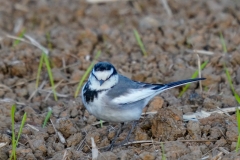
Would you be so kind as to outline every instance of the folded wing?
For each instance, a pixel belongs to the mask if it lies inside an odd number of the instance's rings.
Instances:
[[[116,93],[115,94],[114,96],[111,96],[111,92],[108,93],[111,98],[113,103],[119,104],[123,104],[132,103],[148,98],[151,98],[157,94],[169,89],[183,85],[201,80],[203,80],[206,78],[200,78],[184,80],[170,83],[166,84],[152,84],[137,82],[131,80],[125,77],[125,78],[122,79],[122,82],[120,79],[120,83],[113,89],[112,93]]]

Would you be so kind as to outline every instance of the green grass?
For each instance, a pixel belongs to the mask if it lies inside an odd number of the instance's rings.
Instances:
[[[22,40],[16,39],[15,39],[13,43],[13,47],[16,47],[21,41]],[[24,28],[19,35],[18,37],[21,38],[23,38],[25,33],[26,33],[26,30]]]
[[[39,85],[40,75],[42,69],[44,58],[43,54],[42,53],[38,67],[37,75],[36,82],[36,87],[37,89]]]
[[[144,46],[139,34],[137,30],[135,28],[133,31],[138,44],[144,56],[147,56],[147,53]]]
[[[52,89],[55,101],[59,100],[58,99],[56,93],[54,82],[54,81],[52,73],[50,64],[48,56],[46,53],[42,52],[42,53],[39,64],[38,69],[36,83],[36,88],[38,88],[40,76],[42,69],[43,63],[45,63],[47,70],[49,76],[50,82]]]
[[[240,103],[240,97],[236,92],[233,85],[231,76],[226,66],[226,64],[224,61],[224,68],[227,79],[232,92],[235,98],[238,103],[239,105]],[[236,147],[236,153],[240,148],[239,148],[240,146],[240,112],[237,106],[236,113],[237,120],[238,130],[238,139]],[[223,36],[221,32],[220,34],[220,38],[224,53],[226,54],[228,52],[227,49],[227,48],[224,37]]]
[[[166,160],[166,155],[164,149],[164,144],[161,142],[162,155],[162,160]]]
[[[238,94],[236,92],[233,85],[232,80],[232,79],[228,70],[226,66],[226,64],[224,61],[224,68],[227,78],[229,84],[233,94],[237,102],[240,104],[240,98]],[[225,41],[223,36],[221,32],[220,34],[220,39],[222,44],[223,50],[225,54],[227,53],[227,49]]]
[[[100,120],[100,125],[101,129],[103,126],[103,122],[104,121]]]
[[[95,63],[93,62],[98,59],[98,58],[101,54],[101,51],[98,51],[95,57],[94,58],[94,59],[90,66],[89,66],[84,74],[81,79],[79,83],[75,92],[74,98],[75,96],[75,99],[78,95],[81,88],[83,84],[83,83],[91,71]]]
[[[49,77],[52,89],[55,101],[56,100],[57,102],[58,99],[56,93],[54,81],[52,73],[51,68],[49,61],[49,59],[47,55],[48,54],[43,53],[42,54],[44,57],[44,61],[47,68],[47,70]]]
[[[52,109],[50,108],[49,107],[48,112],[44,120],[43,127],[42,125],[43,129],[46,125],[51,116],[52,112]]]
[[[12,130],[12,150],[10,158],[10,160],[14,159],[15,160],[17,159],[16,154],[16,150],[20,136],[22,132],[23,127],[26,121],[27,115],[28,114],[24,113],[21,123],[17,138],[18,139],[16,139],[14,128],[15,130],[15,117],[16,105],[13,105],[11,109],[11,114]]]
[[[236,147],[236,152],[239,150],[240,146],[240,112],[237,106],[236,108],[236,115],[237,119],[238,133],[238,139]]]
[[[52,50],[52,45],[51,41],[50,34],[48,31],[46,34],[47,44],[49,49]]]
[[[183,89],[180,93],[178,97],[180,97],[186,92],[190,85],[191,84],[186,84],[188,85],[185,85]],[[197,78],[198,74],[199,74],[199,70],[196,70],[191,77],[193,80],[193,78]],[[208,63],[208,61],[206,61],[202,64],[201,65],[201,70],[203,70],[206,66]]]
[[[96,61],[101,54],[101,51],[98,51],[96,55],[97,56],[95,56],[93,61],[87,69],[83,76],[82,77],[79,83],[75,92],[74,98],[75,96],[75,99],[78,95],[81,88],[83,84],[83,83],[91,71],[95,63],[94,61]],[[104,121],[100,120],[100,125],[102,129],[103,126],[103,122]]]
[[[206,91],[210,90],[209,89],[208,86],[205,86],[203,90]]]
[[[232,80],[229,72],[228,69],[227,69],[225,64],[224,63],[224,67],[228,82],[232,91],[235,98],[239,105],[240,103],[240,98],[238,94],[236,92],[232,83]]]
[[[227,49],[225,41],[223,36],[221,32],[220,34],[220,38],[223,49],[224,53],[227,53]]]

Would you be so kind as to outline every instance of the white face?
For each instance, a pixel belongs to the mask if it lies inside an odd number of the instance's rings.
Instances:
[[[113,68],[111,68],[111,70],[100,71],[96,71],[93,69],[92,73],[95,75],[98,80],[103,80],[104,81],[108,79],[112,74],[113,72]]]
[[[109,89],[116,84],[117,84],[118,80],[118,74],[113,74],[114,70],[113,67],[111,70],[97,71],[93,70],[89,78],[89,81],[92,83],[89,85],[90,89],[95,90],[102,90]]]

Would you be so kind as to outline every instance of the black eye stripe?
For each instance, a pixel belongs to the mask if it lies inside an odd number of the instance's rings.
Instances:
[[[92,74],[96,79],[97,80],[99,81],[97,77],[92,73]]]
[[[106,81],[112,77],[113,73],[105,80]]]
[[[109,80],[112,76],[113,74],[114,76],[113,72],[106,80],[103,81],[105,81]],[[95,78],[98,82],[99,81],[97,77],[95,77],[97,76],[93,74],[93,73],[91,73]]]
[[[106,82],[109,78],[110,80],[111,75],[105,80]]]

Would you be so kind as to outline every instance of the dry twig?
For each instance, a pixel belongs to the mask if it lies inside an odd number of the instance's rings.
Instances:
[[[165,9],[167,13],[170,18],[172,17],[172,12],[168,4],[167,0],[161,0],[162,3],[164,8]]]
[[[43,81],[39,87],[32,93],[27,101],[29,102],[35,95],[38,91],[42,89],[46,83],[46,81]]]
[[[57,129],[56,129],[54,124],[53,123],[51,119],[50,120],[52,124],[56,134],[59,138],[61,142],[61,143],[65,144],[66,142],[66,141],[61,132],[57,131]]]
[[[187,49],[186,52],[190,53],[194,53],[206,55],[213,55],[214,53],[214,52],[202,50],[193,50]]]
[[[62,160],[67,160],[67,154],[68,156],[67,151],[67,150],[65,150]]]
[[[199,76],[197,77],[201,78],[201,62],[200,58],[198,54],[195,55],[197,55],[198,69],[198,74]],[[200,89],[201,94],[202,92],[202,81],[199,81]]]
[[[38,132],[40,130],[36,128],[36,127],[29,124],[27,124],[25,125],[32,129]]]
[[[0,148],[1,148],[8,144],[7,142],[1,142],[0,144]]]

